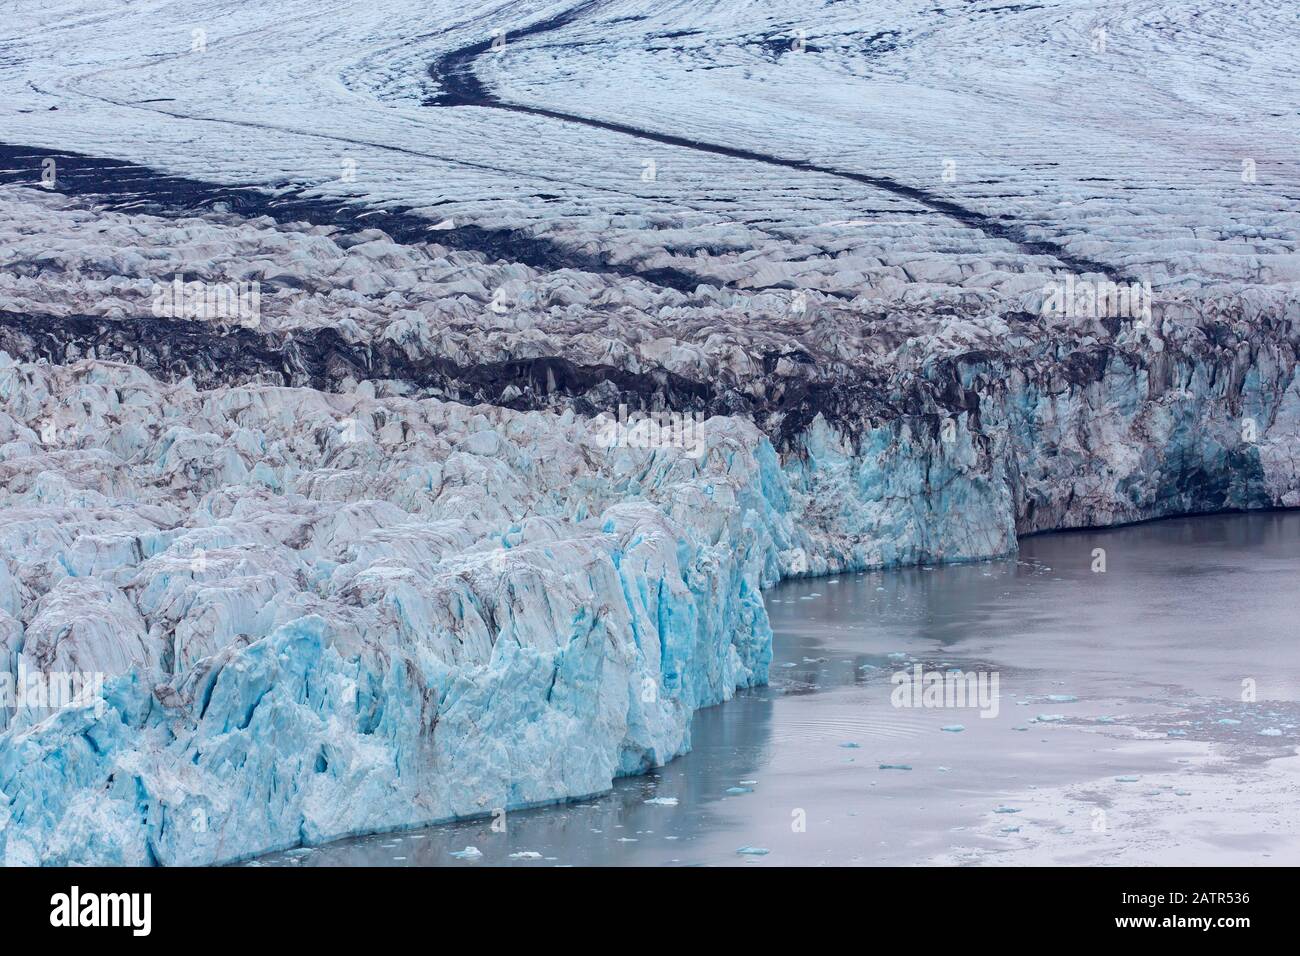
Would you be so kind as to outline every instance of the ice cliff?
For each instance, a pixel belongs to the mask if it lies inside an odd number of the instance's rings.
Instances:
[[[776,480],[774,457],[758,455],[755,430],[735,421],[710,423],[708,457],[697,463],[677,453],[608,449],[591,423],[572,416],[259,387],[198,393],[186,384],[165,387],[126,366],[92,363],[60,368],[14,364],[6,358],[0,372],[3,509],[0,626],[8,661],[39,670],[103,671],[109,675],[103,699],[51,713],[24,705],[11,717],[0,747],[4,853],[8,862],[209,862],[329,837],[551,801],[607,789],[611,778],[661,763],[687,747],[690,712],[765,679],[770,637],[759,591],[778,515],[762,494]]]
[[[0,87],[8,107],[0,165],[0,690],[0,854],[7,863],[215,863],[297,844],[584,796],[686,750],[692,712],[766,680],[771,636],[760,590],[783,577],[1007,554],[1024,533],[1225,509],[1300,506],[1300,216],[1294,206],[1295,26],[1265,2],[1131,1],[712,4],[281,0],[259,5],[49,1],[0,22]],[[238,318],[163,314],[157,296],[176,283],[258,284],[256,313]],[[1048,289],[1075,282],[1145,284],[1149,309],[1056,315]],[[610,431],[619,407],[705,419],[699,448]],[[91,690],[51,708],[54,674]]]
[[[103,696],[55,711],[20,705],[0,738],[1,841],[7,862],[197,863],[230,860],[277,847],[566,799],[607,789],[613,777],[655,766],[688,748],[690,713],[766,678],[771,638],[759,590],[782,575],[998,554],[1014,549],[1016,531],[1115,522],[1207,509],[1298,504],[1300,393],[1294,349],[1239,343],[1208,355],[1170,345],[1143,363],[1123,354],[1029,367],[982,355],[946,369],[943,387],[961,406],[875,424],[847,436],[817,416],[783,464],[768,437],[743,417],[710,417],[702,456],[677,448],[611,447],[602,419],[378,394],[370,382],[347,394],[261,385],[198,391],[187,380],[169,386],[130,366],[93,360],[57,367],[4,360],[0,372],[0,631],[11,670],[106,673]]]

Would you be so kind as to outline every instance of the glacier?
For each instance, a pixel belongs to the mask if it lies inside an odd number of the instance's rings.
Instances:
[[[692,713],[767,680],[772,638],[761,592],[783,578],[1007,555],[1021,535],[1213,511],[1300,506],[1300,213],[1294,207],[1295,28],[1265,2],[968,3],[664,5],[646,2],[477,4],[280,0],[258,6],[56,0],[5,18],[0,83],[10,108],[0,140],[0,674],[13,701],[0,709],[0,853],[7,864],[217,864],[277,849],[580,798],[688,751]],[[156,313],[156,291],[180,281],[259,284],[259,309],[237,321]],[[1046,288],[1062,280],[1146,282],[1152,303],[1141,315],[1053,315]],[[610,438],[620,407],[702,421],[702,447]],[[57,707],[31,690],[30,675],[98,674],[103,687]]]
[[[963,412],[950,439],[905,419],[862,431],[855,446],[818,417],[802,436],[803,450],[783,463],[768,437],[743,417],[708,418],[702,457],[678,448],[610,448],[597,418],[373,394],[252,385],[199,392],[187,380],[169,386],[128,365],[92,360],[61,366],[4,361],[0,369],[3,581],[0,617],[8,659],[31,669],[97,671],[108,674],[102,698],[58,709],[18,708],[0,738],[4,857],[11,863],[212,863],[343,836],[532,806],[606,790],[614,777],[646,770],[688,749],[691,713],[766,680],[771,638],[760,590],[784,576],[996,555],[1014,550],[1017,531],[1110,523],[1212,509],[1296,505],[1300,388],[1295,365],[1265,348],[1247,365],[1232,348],[1220,360],[1174,355],[1155,370],[1105,362],[1091,381],[1065,384],[1052,364],[1041,381],[979,361],[961,375],[988,391],[977,431]],[[1260,417],[1258,441],[1243,446],[1238,423],[1243,411]],[[59,422],[54,441],[41,442],[44,421]]]

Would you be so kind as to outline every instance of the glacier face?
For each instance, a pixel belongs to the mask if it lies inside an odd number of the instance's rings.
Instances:
[[[1114,522],[1221,507],[1297,504],[1300,388],[1295,365],[1262,348],[1251,362],[1215,364],[1180,356],[1152,369],[1110,365],[1092,379],[1069,384],[1052,363],[1040,379],[975,362],[961,376],[981,397],[978,427],[968,412],[953,416],[949,437],[926,416],[885,423],[849,440],[818,417],[784,465],[767,437],[742,417],[712,417],[705,425],[705,449],[611,447],[600,419],[381,395],[367,382],[351,395],[259,385],[196,391],[188,381],[168,386],[129,366],[92,360],[62,367],[5,361],[0,369],[0,472],[4,477],[0,629],[13,670],[104,672],[103,695],[54,710],[19,706],[0,739],[4,858],[12,863],[198,863],[231,860],[274,848],[583,796],[685,751],[692,712],[766,679],[771,640],[760,589],[783,575],[987,556],[1014,550],[1016,530]],[[1241,413],[1260,418],[1254,443],[1244,444],[1237,429]]]
[[[1222,509],[1300,505],[1300,385],[1296,378],[1300,215],[1294,208],[1295,29],[1264,2],[969,3],[660,5],[646,2],[489,4],[280,0],[259,6],[52,2],[6,17],[0,83],[11,108],[0,149],[0,666],[14,700],[0,711],[0,850],[8,863],[209,863],[292,845],[587,795],[687,749],[691,712],[766,679],[770,635],[760,589],[782,577],[1007,554],[1020,534]],[[260,311],[249,323],[157,316],[150,303],[174,279],[260,283]],[[1063,318],[1044,312],[1045,287],[1064,278],[1148,281],[1151,314]],[[705,417],[702,449],[608,439],[619,406]],[[33,675],[102,676],[93,694],[54,709]]]
[[[11,862],[209,863],[306,841],[528,805],[605,790],[613,777],[661,763],[686,748],[690,713],[765,678],[771,640],[759,591],[775,525],[788,520],[762,497],[775,458],[759,459],[753,426],[717,420],[708,427],[708,456],[698,461],[673,450],[609,449],[587,419],[422,401],[259,387],[208,392],[156,383],[138,370],[98,362],[60,368],[6,363],[0,376],[3,403],[5,626],[8,653],[32,670],[73,669],[107,674],[103,698],[59,709],[18,708],[0,744],[5,856]],[[40,428],[52,418],[59,431],[43,445]]]

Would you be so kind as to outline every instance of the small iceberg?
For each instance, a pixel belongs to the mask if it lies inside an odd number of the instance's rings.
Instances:
[[[736,850],[737,854],[751,856],[765,856],[771,851],[767,848],[751,846],[744,846]]]
[[[482,858],[483,854],[479,849],[473,846],[466,846],[463,850],[450,852],[450,855],[455,858],[469,860]]]
[[[645,805],[666,806],[677,806],[679,802],[678,798],[672,797],[655,797],[644,800]]]

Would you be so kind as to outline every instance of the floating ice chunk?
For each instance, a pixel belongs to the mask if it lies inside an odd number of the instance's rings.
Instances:
[[[644,800],[645,805],[668,806],[677,806],[679,801],[674,797],[655,797]]]
[[[1034,718],[1037,722],[1049,723],[1058,722],[1066,719],[1065,715],[1055,714],[1041,714]]]
[[[1229,718],[1222,718],[1215,722],[1221,725],[1239,725],[1243,722],[1237,719]]]
[[[1271,737],[1282,736],[1282,730],[1275,728],[1266,728],[1259,731],[1257,735]]]
[[[541,859],[543,854],[535,851],[520,851],[518,852],[509,854],[510,859],[530,860]]]
[[[766,848],[751,846],[744,846],[736,850],[737,854],[751,856],[764,856],[769,854],[770,850]]]
[[[1000,832],[1005,833],[1016,833],[1020,832],[1020,826],[1005,826],[1000,828]]]
[[[1140,778],[1136,775],[1121,775],[1114,778],[1116,782],[1128,783],[1137,782]]]
[[[1003,805],[996,808],[993,812],[996,814],[1013,814],[1021,812],[1020,808],[1016,808]]]
[[[463,850],[450,852],[450,855],[455,858],[468,860],[481,858],[483,855],[479,849],[473,846],[466,846]]]
[[[912,770],[912,766],[904,764],[898,764],[883,763],[879,764],[879,770],[899,770],[908,771]]]
[[[726,789],[724,792],[728,795],[740,795],[752,793],[753,789],[749,787],[734,786]]]
[[[839,744],[840,748],[851,749],[860,749],[860,745],[858,743],[851,741],[847,741]]]
[[[1078,700],[1077,696],[1065,694],[1054,694],[1052,695],[1048,695],[1046,699],[1051,702],[1058,703],[1070,703],[1077,702]]]
[[[758,781],[754,779],[739,780],[738,783],[742,786],[755,786]]]
[[[959,733],[964,731],[965,729],[964,725],[960,724],[953,724],[949,725],[945,725],[940,729],[944,732],[953,733]]]

